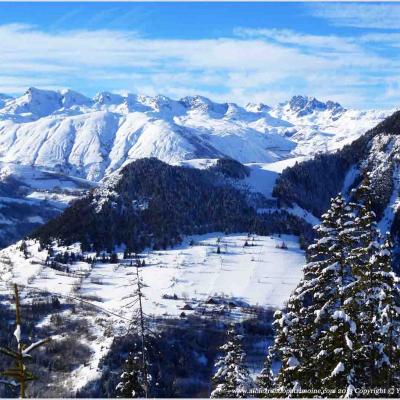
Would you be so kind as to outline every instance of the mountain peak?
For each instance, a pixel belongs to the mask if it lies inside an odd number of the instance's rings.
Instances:
[[[154,110],[159,112],[162,111],[174,111],[178,114],[181,114],[184,110],[184,106],[183,108],[182,103],[172,99],[164,95],[157,95],[154,97],[150,98],[150,102],[149,100],[148,103]]]
[[[332,110],[333,114],[334,113],[345,110],[339,103],[328,100],[327,102],[323,102],[318,100],[314,97],[298,95],[294,95],[290,100],[288,104],[291,110],[296,112],[298,116],[302,116],[310,114],[315,111],[319,111]]]
[[[70,89],[64,89],[60,91],[60,92],[62,96],[62,103],[65,108],[69,108],[75,105],[89,105],[93,102],[92,101],[91,99],[78,92],[74,91]]]
[[[50,90],[46,90],[30,87],[22,96],[17,98],[13,101],[8,102],[7,106],[8,112],[12,112],[18,114],[30,114],[38,118],[46,116],[51,114],[58,109],[62,107],[62,95],[58,92]]]
[[[222,115],[225,114],[228,109],[228,103],[215,103],[209,99],[203,96],[199,95],[193,96],[188,96],[181,99],[180,102],[187,108],[203,112],[211,112]]]
[[[271,110],[271,107],[263,103],[248,103],[245,107],[246,110],[250,112],[257,113],[267,112],[267,111]]]
[[[33,87],[29,87],[22,97],[25,97],[33,101],[44,99],[50,100],[59,99],[62,95],[58,92],[53,90],[49,90],[41,89]]]
[[[124,97],[120,95],[105,91],[97,93],[93,99],[94,102],[101,105],[115,105],[120,104],[124,102]]]

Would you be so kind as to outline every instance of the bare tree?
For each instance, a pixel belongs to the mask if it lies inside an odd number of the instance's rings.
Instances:
[[[136,269],[133,281],[128,285],[133,288],[133,292],[128,296],[129,301],[125,306],[133,309],[131,322],[129,328],[131,332],[133,331],[138,333],[140,343],[138,352],[130,354],[126,362],[124,371],[121,376],[121,380],[116,389],[125,397],[148,397],[151,377],[149,375],[148,337],[153,333],[148,326],[147,321],[148,317],[143,310],[143,301],[145,297],[143,293],[143,289],[145,285],[140,275],[140,262],[138,259],[134,268]]]

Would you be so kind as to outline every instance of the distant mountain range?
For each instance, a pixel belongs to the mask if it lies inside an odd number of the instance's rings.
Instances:
[[[242,107],[234,103],[218,104],[202,96],[186,97],[177,101],[163,96],[152,97],[129,94],[125,96],[104,92],[90,98],[71,90],[52,91],[29,88],[22,97],[14,98],[0,94],[0,161],[39,167],[96,182],[134,160],[146,157],[155,157],[167,163],[177,164],[185,160],[196,159],[231,157],[243,163],[257,162],[266,163],[299,156],[306,156],[339,148],[353,140],[388,116],[392,111],[365,111],[345,109],[340,104],[330,101],[322,102],[310,97],[296,96],[274,108],[260,103]]]

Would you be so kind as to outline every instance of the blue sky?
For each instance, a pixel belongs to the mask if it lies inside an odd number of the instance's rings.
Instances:
[[[88,95],[101,91],[130,92],[152,95],[161,94],[176,98],[188,95],[201,94],[218,101],[233,101],[242,104],[259,101],[272,105],[285,100],[295,94],[303,94],[338,101],[347,107],[388,108],[400,106],[400,4],[390,3],[0,3],[0,92],[17,95],[31,86],[56,89],[71,88]]]

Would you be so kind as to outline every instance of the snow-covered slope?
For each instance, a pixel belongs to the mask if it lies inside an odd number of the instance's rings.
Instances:
[[[147,264],[139,269],[145,285],[143,303],[149,321],[158,321],[152,330],[161,329],[170,321],[174,324],[181,323],[184,330],[191,329],[189,318],[196,318],[202,321],[218,318],[219,322],[236,322],[256,316],[254,306],[281,308],[302,275],[301,266],[304,262],[304,255],[295,236],[271,237],[255,236],[254,241],[245,234],[227,235],[215,233],[206,235],[187,237],[180,246],[164,251],[147,251],[139,256]],[[55,330],[55,321],[63,321],[61,334],[52,336],[55,347],[73,335],[76,346],[87,348],[86,352],[78,353],[79,358],[77,363],[60,374],[58,370],[50,375],[58,374],[56,384],[48,387],[53,395],[55,388],[73,398],[85,385],[99,380],[105,370],[102,360],[110,351],[113,342],[126,334],[126,330],[131,321],[133,310],[129,307],[135,270],[130,259],[122,260],[123,253],[119,253],[120,260],[119,264],[102,263],[101,259],[94,265],[83,262],[74,262],[64,271],[53,268],[46,262],[48,251],[39,249],[39,242],[26,241],[26,252],[21,251],[21,242],[0,251],[0,292],[7,297],[10,293],[10,283],[18,283],[22,304],[32,304],[34,298],[58,298],[65,307],[52,309],[50,314],[35,320],[36,328],[44,327],[47,333]],[[67,248],[55,246],[55,253],[64,251],[79,253],[79,244]],[[69,322],[82,327],[79,335],[70,332]],[[288,249],[276,248],[284,240]],[[42,379],[42,392],[49,381]],[[65,305],[75,301],[73,308]],[[218,240],[221,251],[217,254]],[[244,247],[246,240],[252,245]],[[257,351],[263,354],[264,348]]]
[[[245,163],[269,163],[296,156],[305,156],[329,149],[335,149],[352,140],[387,116],[390,112],[380,111],[362,111],[346,110],[336,103],[322,103],[314,99],[298,96],[289,101],[274,108],[261,104],[249,104],[245,108],[233,103],[219,104],[201,96],[187,97],[178,101],[162,96],[150,97],[131,94],[124,96],[103,92],[91,99],[71,90],[50,91],[31,88],[22,96],[15,99],[0,95],[0,161],[17,163],[42,167],[95,181],[136,159],[146,157],[156,157],[169,163],[178,163],[185,160],[228,156]]]
[[[194,307],[213,297],[224,297],[247,306],[282,307],[302,276],[301,267],[304,262],[304,252],[300,250],[297,237],[286,235],[269,237],[257,236],[250,238],[245,234],[225,235],[219,232],[204,235],[187,237],[181,245],[165,251],[146,251],[139,256],[145,260],[146,266],[141,268],[141,274],[146,285],[145,292],[147,299],[145,306],[147,314],[179,316],[182,306],[189,303]],[[128,318],[130,310],[125,307],[127,290],[125,285],[131,280],[132,268],[129,260],[122,260],[123,253],[119,254],[120,264],[97,263],[94,267],[84,262],[77,262],[70,266],[70,273],[62,273],[44,264],[48,255],[47,250],[39,251],[39,242],[27,241],[29,255],[26,259],[20,248],[21,242],[0,251],[0,285],[6,285],[12,282],[56,294],[81,296],[94,298],[93,303],[111,312],[119,313]],[[65,248],[55,247],[55,251],[73,251],[80,254],[79,244]],[[287,244],[288,249],[275,248],[283,241]],[[80,281],[79,290],[73,285]],[[250,246],[243,246],[247,240]],[[221,250],[217,253],[218,245]]]
[[[358,187],[365,173],[368,172],[373,192],[372,205],[382,233],[391,232],[396,255],[395,266],[396,270],[400,272],[400,263],[398,257],[400,246],[400,211],[399,207],[400,191],[400,113],[399,110],[348,146],[335,153],[325,154],[297,165],[293,165],[282,173],[275,181],[274,193],[282,204],[296,204],[309,211],[318,217],[329,207],[330,199],[340,192],[346,197],[350,197],[352,189]]]

